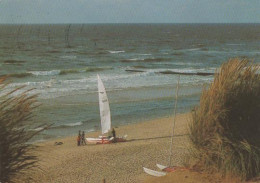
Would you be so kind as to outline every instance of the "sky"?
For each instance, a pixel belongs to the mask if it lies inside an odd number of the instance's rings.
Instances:
[[[0,0],[0,23],[18,24],[23,23],[33,24],[46,23],[129,23],[260,23],[260,0]]]

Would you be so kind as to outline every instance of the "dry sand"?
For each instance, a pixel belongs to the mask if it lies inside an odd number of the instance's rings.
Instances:
[[[77,182],[100,183],[105,178],[107,183],[123,183],[144,182],[149,176],[144,173],[142,167],[144,167],[156,169],[156,163],[166,164],[169,160],[172,124],[173,118],[167,118],[157,119],[140,123],[123,126],[116,128],[117,135],[128,135],[128,142],[102,145],[89,145],[77,147],[76,142],[76,136],[59,139],[37,144],[40,146],[34,152],[39,158],[39,168],[28,171],[24,175],[17,178],[14,182],[29,182],[60,183],[58,182],[67,183]],[[189,120],[190,114],[181,114],[176,117],[176,122],[174,140],[172,164],[180,166],[183,162],[183,158],[187,150],[187,125]],[[88,137],[96,137],[101,133],[96,132],[85,135]],[[53,144],[57,141],[65,144],[56,146]]]
[[[38,144],[38,148],[33,153],[39,157],[39,168],[35,168],[28,171],[23,175],[14,178],[14,182],[61,183],[103,183],[103,178],[108,183],[199,183],[217,183],[221,182],[234,183],[239,181],[232,179],[223,179],[221,176],[191,171],[178,171],[167,174],[167,176],[159,178],[147,175],[143,170],[143,166],[156,170],[156,163],[167,165],[169,159],[173,117],[169,117],[123,126],[116,128],[117,135],[127,135],[128,142],[102,145],[89,145],[77,147],[76,143],[76,136],[58,139]],[[189,142],[187,132],[191,114],[180,114],[176,116],[175,134],[173,140],[172,165],[182,166],[186,161],[188,153]],[[101,133],[96,132],[87,134],[87,137],[96,137]],[[53,144],[56,142],[62,142],[65,144],[56,146]],[[252,182],[260,182],[258,179]]]

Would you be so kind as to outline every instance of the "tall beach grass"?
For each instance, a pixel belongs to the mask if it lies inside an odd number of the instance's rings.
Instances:
[[[36,161],[38,160],[36,156],[29,153],[35,146],[28,143],[32,138],[46,128],[46,126],[42,124],[42,130],[35,132],[30,132],[25,129],[29,122],[33,122],[33,115],[32,111],[39,105],[36,102],[36,95],[29,95],[30,90],[21,90],[25,88],[23,87],[17,88],[13,90],[7,90],[6,87],[8,83],[6,82],[6,78],[0,78],[0,182],[13,182],[12,180],[15,175],[22,173],[29,168],[35,166]]]
[[[192,121],[190,127],[190,137],[193,147],[194,157],[198,160],[196,164],[202,166],[209,170],[220,172],[224,175],[229,175],[238,176],[242,179],[249,179],[258,175],[260,168],[260,80],[259,65],[254,64],[246,59],[241,60],[237,58],[230,60],[222,65],[215,75],[214,80],[209,87],[204,89],[201,96],[199,106],[196,107],[192,113]]]

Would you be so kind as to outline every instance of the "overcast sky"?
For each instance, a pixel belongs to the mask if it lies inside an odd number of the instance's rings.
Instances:
[[[260,23],[260,0],[0,0],[0,23]]]

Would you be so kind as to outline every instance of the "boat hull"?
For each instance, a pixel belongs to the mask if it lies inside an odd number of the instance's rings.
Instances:
[[[143,167],[143,169],[147,174],[158,177],[164,176],[167,174],[165,172],[161,172],[153,170]]]
[[[107,144],[121,142],[126,142],[126,139],[124,138],[118,137],[116,138],[112,137],[110,138],[102,136],[103,137],[95,138],[86,138],[87,142],[93,144]]]

